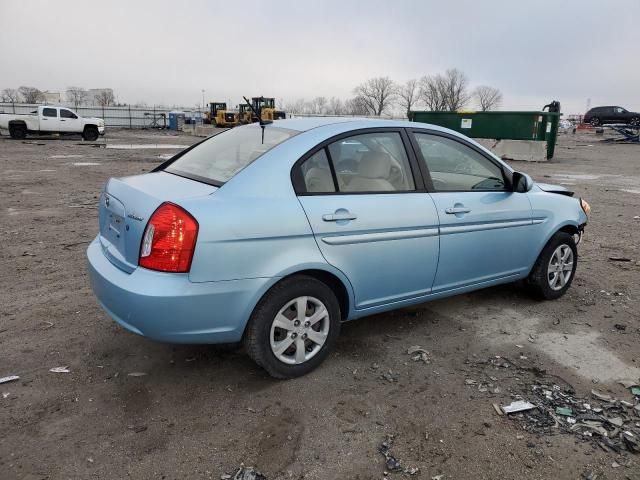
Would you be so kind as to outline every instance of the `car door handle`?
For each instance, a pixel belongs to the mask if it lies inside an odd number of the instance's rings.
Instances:
[[[353,220],[357,219],[357,215],[347,212],[343,213],[326,214],[322,216],[323,221],[329,222],[334,221],[349,220]]]
[[[446,215],[447,214],[455,214],[468,213],[472,210],[466,207],[450,207],[445,210]]]

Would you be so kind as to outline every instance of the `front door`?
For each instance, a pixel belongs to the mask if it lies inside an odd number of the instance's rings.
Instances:
[[[521,276],[530,266],[530,251],[534,248],[531,206],[526,193],[514,193],[508,186],[501,165],[479,150],[453,137],[414,131],[415,144],[422,162],[426,165],[433,186],[431,196],[436,206],[440,223],[440,255],[439,264],[433,287],[434,293]]]
[[[438,262],[438,218],[434,204],[429,195],[421,187],[421,179],[414,178],[413,170],[417,170],[415,159],[409,160],[405,146],[407,137],[397,130],[378,129],[374,132],[343,137],[323,147],[297,167],[303,188],[298,197],[306,213],[320,249],[327,262],[343,272],[352,284],[355,296],[355,309],[364,309],[424,295],[430,293]]]
[[[60,132],[74,132],[78,133],[82,131],[81,125],[81,121],[75,113],[68,109],[60,108],[59,129]]]

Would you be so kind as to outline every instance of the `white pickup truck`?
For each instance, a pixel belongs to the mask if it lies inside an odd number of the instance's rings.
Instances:
[[[82,134],[83,140],[95,141],[100,135],[104,135],[105,128],[103,119],[86,117],[81,117],[69,108],[54,106],[39,106],[36,111],[28,114],[18,114],[0,113],[0,130],[8,130],[11,137],[17,139],[22,139],[28,134],[47,134],[51,133],[68,134]]]

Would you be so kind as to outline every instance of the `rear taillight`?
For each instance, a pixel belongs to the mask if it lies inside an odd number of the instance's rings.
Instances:
[[[167,272],[185,273],[189,271],[193,257],[198,231],[198,223],[187,211],[176,205],[169,203],[163,203],[151,216],[144,233],[140,251],[139,265],[148,269]]]

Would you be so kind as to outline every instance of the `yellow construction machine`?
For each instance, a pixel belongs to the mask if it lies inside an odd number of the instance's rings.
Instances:
[[[207,112],[206,117],[208,119],[209,123],[218,127],[223,127],[230,128],[236,126],[240,123],[238,114],[227,110],[227,104],[224,102],[211,102],[209,105],[209,112]]]
[[[263,121],[271,121],[286,118],[286,113],[283,111],[276,110],[275,105],[275,99],[261,96],[262,97],[252,97],[250,104],[252,108],[252,122]],[[260,114],[259,119],[257,114]],[[249,103],[247,99],[244,100]]]

